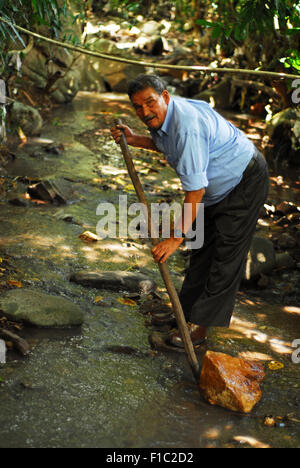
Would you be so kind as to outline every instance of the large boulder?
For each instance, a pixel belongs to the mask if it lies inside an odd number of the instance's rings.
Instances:
[[[20,127],[26,135],[39,135],[42,128],[43,122],[42,118],[38,110],[32,107],[19,102],[14,102],[10,112],[10,119],[13,125],[16,129]]]
[[[49,88],[49,94],[54,101],[61,104],[71,102],[79,90],[81,75],[79,68],[80,60],[72,65],[74,58],[72,54],[59,47],[50,50],[49,45],[41,45],[39,49],[33,48],[26,56],[22,65],[22,72],[35,87],[46,90],[50,85],[52,77],[59,76]]]
[[[203,100],[211,104],[214,108],[219,109],[226,109],[230,108],[229,97],[231,86],[230,80],[227,78],[223,78],[220,82],[210,88],[195,95],[192,99]]]
[[[22,74],[28,78],[36,87],[41,89],[46,88],[48,71],[47,70],[47,59],[45,55],[40,51],[34,48],[26,55],[22,64]]]
[[[80,307],[69,300],[58,296],[53,296],[37,290],[23,288],[21,289],[14,289],[7,292],[0,298],[0,307],[2,314],[10,320],[20,322],[25,322],[40,327],[62,327],[62,328],[81,325],[83,322],[83,313]]]
[[[266,129],[270,144],[266,147],[266,158],[270,164],[277,168],[281,166],[282,164],[294,166],[299,166],[300,156],[299,148],[300,144],[300,110],[293,108],[287,108],[276,114],[269,120]]]
[[[260,382],[264,379],[265,375],[262,365],[257,363],[238,358],[232,357],[226,354],[212,351],[207,351],[204,357],[203,362],[200,379],[200,390],[206,400],[213,405],[217,405],[235,411],[249,413],[255,405],[261,399],[262,393],[259,387]]]
[[[79,70],[75,69],[76,70],[71,70],[63,77],[58,79],[52,89],[51,94],[52,99],[59,104],[63,104],[71,102],[75,97],[80,89],[81,74]]]
[[[136,77],[140,73],[145,73],[145,68],[141,66],[135,65],[104,59],[87,56],[84,59],[82,69],[82,79],[83,89],[89,89],[97,83],[100,91],[103,86],[103,81],[108,91],[121,92],[127,93],[128,81]],[[138,60],[135,55],[127,51],[119,49],[113,41],[106,39],[93,38],[90,42],[89,48],[93,51],[108,55],[118,56],[124,58]],[[93,82],[91,84],[91,76]]]

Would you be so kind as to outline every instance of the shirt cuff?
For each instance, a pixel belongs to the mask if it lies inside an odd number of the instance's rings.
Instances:
[[[199,190],[208,186],[208,181],[206,176],[205,173],[197,173],[199,174],[182,175],[178,174],[180,178],[182,186],[183,191],[194,191]]]

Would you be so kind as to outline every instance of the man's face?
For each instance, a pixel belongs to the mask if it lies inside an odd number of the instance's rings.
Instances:
[[[167,112],[168,105],[170,98],[168,91],[164,90],[160,96],[151,86],[145,89],[137,92],[132,96],[131,100],[134,107],[139,118],[151,129],[158,130],[162,126],[166,116]]]

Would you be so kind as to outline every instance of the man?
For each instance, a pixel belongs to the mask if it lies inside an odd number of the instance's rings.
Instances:
[[[267,165],[263,157],[243,133],[211,108],[206,102],[174,97],[170,96],[162,80],[154,75],[140,75],[129,83],[128,93],[137,115],[150,131],[151,136],[137,135],[126,125],[120,125],[111,129],[112,136],[118,144],[122,130],[129,145],[162,152],[179,177],[185,194],[184,203],[191,207],[191,222],[196,220],[198,203],[204,203],[204,244],[200,249],[191,249],[189,266],[179,296],[185,316],[189,326],[191,338],[195,345],[204,342],[207,326],[229,326],[234,307],[235,296],[243,274],[246,258],[255,229],[260,210],[267,196],[269,179]],[[175,227],[182,232],[181,238],[173,235],[154,246],[152,251],[155,262],[165,262],[178,248],[185,238],[184,212],[180,224]],[[178,331],[170,335],[170,343],[175,346],[183,347],[183,342]]]

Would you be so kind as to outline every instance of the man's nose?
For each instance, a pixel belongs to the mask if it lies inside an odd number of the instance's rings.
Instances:
[[[142,108],[144,117],[148,117],[146,116],[150,115],[151,112],[147,105],[143,105],[143,106]]]

